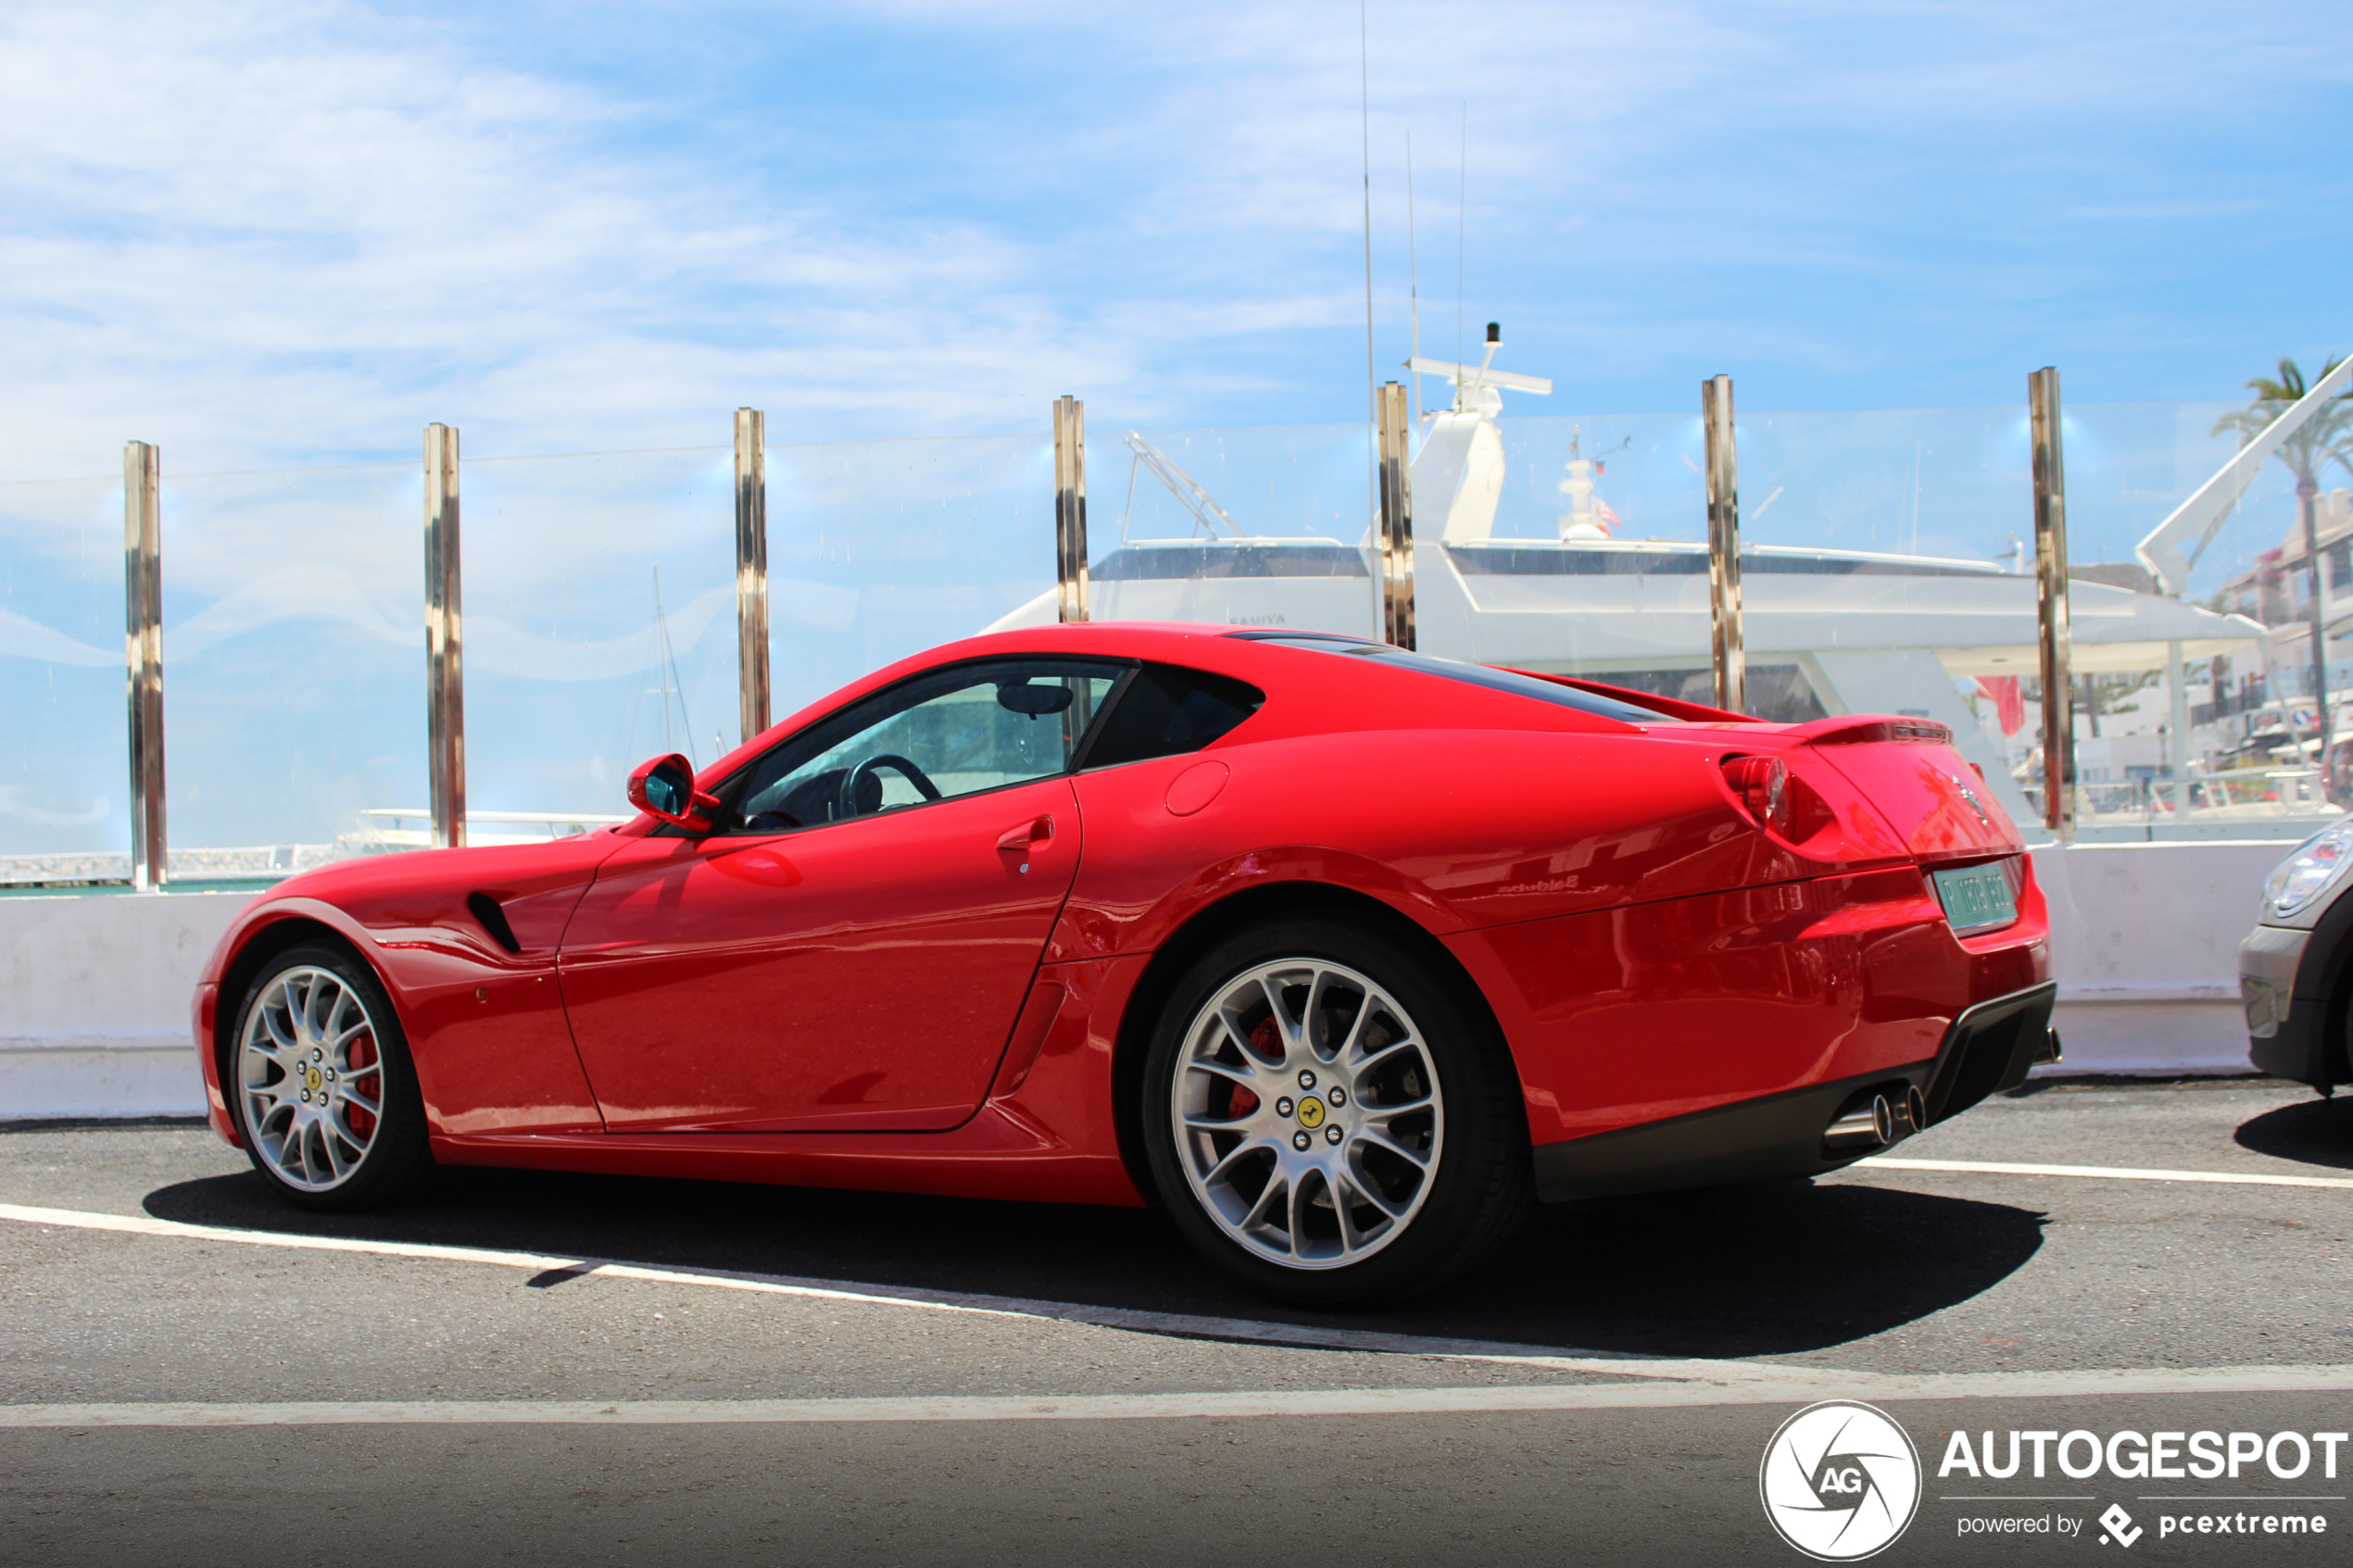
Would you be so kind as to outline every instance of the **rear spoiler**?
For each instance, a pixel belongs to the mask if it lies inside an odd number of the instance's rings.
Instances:
[[[1953,737],[1950,728],[1941,722],[1920,718],[1863,715],[1831,717],[1789,727],[1784,733],[1796,741],[1817,746],[1878,743],[1951,745]]]
[[[1755,723],[1763,721],[1752,716],[1631,688],[1626,688],[1556,673],[1529,671],[1495,666],[1509,672],[1616,699],[1635,707],[1648,709],[1664,716],[1691,721]]]

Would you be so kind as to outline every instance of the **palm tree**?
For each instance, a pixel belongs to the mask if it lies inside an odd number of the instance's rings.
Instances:
[[[2328,764],[2331,723],[2325,646],[2324,576],[2316,540],[2315,502],[2320,490],[2318,473],[2332,460],[2353,474],[2353,389],[2329,399],[2280,445],[2274,456],[2295,473],[2308,567],[2311,574],[2310,615],[2316,720],[2322,765]],[[2284,358],[2278,362],[2279,378],[2257,377],[2246,383],[2257,395],[2246,408],[2223,415],[2211,433],[2234,432],[2244,448],[2308,392],[2308,382],[2294,360]],[[2333,358],[2323,365],[2322,380],[2342,362]]]

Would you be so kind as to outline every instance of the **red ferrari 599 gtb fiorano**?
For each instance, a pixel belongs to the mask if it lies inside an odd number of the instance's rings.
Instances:
[[[1938,724],[1858,716],[1787,726],[1585,682],[1469,666],[1340,636],[1183,625],[1095,624],[989,634],[906,659],[803,711],[694,776],[684,758],[656,759],[631,780],[634,822],[551,843],[355,859],[290,878],[256,901],[228,931],[196,989],[194,1022],[215,1125],[292,1202],[339,1209],[394,1199],[439,1163],[515,1166],[1160,1207],[1204,1255],[1279,1297],[1325,1305],[1392,1297],[1451,1278],[1503,1246],[1530,1200],[1796,1176],[1836,1169],[2014,1085],[2054,1051],[2045,910],[2017,833]]]

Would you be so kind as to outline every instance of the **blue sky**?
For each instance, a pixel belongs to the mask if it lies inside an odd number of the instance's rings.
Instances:
[[[1349,420],[1365,407],[1357,9],[1354,5],[671,4],[477,6],[185,0],[153,6],[18,0],[0,19],[0,478],[106,473],[131,435],[158,441],[180,471],[412,456],[425,420],[461,424],[470,456],[724,443],[735,406],[764,407],[776,440],[1039,430],[1053,395],[1086,396],[1092,419],[1150,428]],[[1915,408],[2020,402],[2027,370],[2056,362],[2075,402],[2224,398],[2275,359],[2353,349],[2344,129],[2353,73],[2341,4],[1373,4],[1369,6],[1376,345],[1384,377],[1408,350],[1407,137],[1411,134],[1424,352],[1452,353],[1461,232],[1463,320],[1505,323],[1505,364],[1560,383],[1544,413],[1685,412],[1707,373],[1732,373],[1744,409]]]

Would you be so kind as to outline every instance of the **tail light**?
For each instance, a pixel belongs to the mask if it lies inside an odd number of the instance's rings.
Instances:
[[[1747,756],[1726,759],[1721,765],[1730,789],[1760,825],[1784,837],[1792,835],[1790,775],[1785,765],[1777,758]]]

